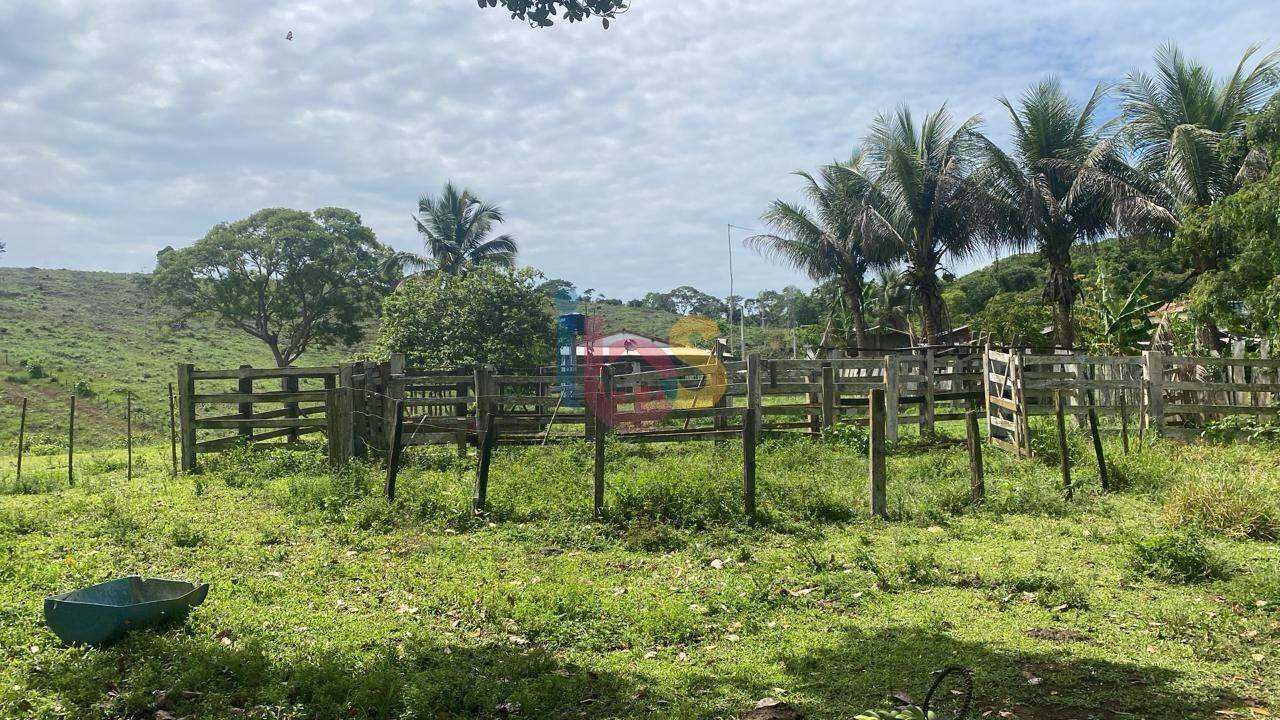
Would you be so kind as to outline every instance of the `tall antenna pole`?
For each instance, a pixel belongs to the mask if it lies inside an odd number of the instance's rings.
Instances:
[[[734,289],[734,282],[732,234],[731,233],[732,225],[726,222],[726,235],[728,244],[729,272],[730,307],[728,321],[728,333],[730,349],[732,349],[732,317],[736,300]],[[740,359],[744,358],[743,352],[743,348],[740,344],[739,353]]]

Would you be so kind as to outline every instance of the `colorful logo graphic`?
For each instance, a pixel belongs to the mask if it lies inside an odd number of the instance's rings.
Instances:
[[[557,328],[557,381],[566,406],[586,406],[595,417],[610,427],[657,423],[675,410],[715,407],[724,396],[727,384],[727,370],[717,352],[699,348],[697,344],[713,343],[720,333],[719,325],[709,317],[683,316],[670,327],[665,345],[635,333],[617,333],[611,338],[602,334],[603,320],[599,315],[585,315],[580,312],[576,294],[566,289],[558,292],[555,299],[559,316]],[[614,378],[614,390],[608,394],[602,380],[604,366],[609,366]]]

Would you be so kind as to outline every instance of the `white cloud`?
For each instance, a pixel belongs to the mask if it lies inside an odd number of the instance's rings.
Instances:
[[[1045,73],[1057,73],[1079,94],[1147,62],[1154,47],[1168,38],[1225,71],[1267,29],[1280,26],[1280,8],[1268,1],[1231,3],[1066,1],[1038,6],[1008,2],[861,2],[640,0],[606,32],[594,23],[535,30],[465,0],[403,3],[267,3],[245,0],[233,3],[18,3],[0,11],[0,238],[8,243],[7,264],[149,270],[155,249],[200,237],[211,225],[268,206],[344,206],[359,211],[384,240],[406,249],[417,244],[408,218],[419,195],[451,178],[504,206],[527,261],[547,272],[624,298],[688,283],[721,295],[727,291],[725,223],[753,226],[770,200],[797,194],[791,171],[847,155],[875,114],[905,100],[921,111],[948,99],[956,115],[986,114],[992,134],[1004,134],[994,96],[1014,94]],[[737,247],[738,286],[749,292],[805,279]]]

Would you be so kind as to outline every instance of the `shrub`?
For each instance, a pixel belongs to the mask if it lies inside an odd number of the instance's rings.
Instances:
[[[1280,507],[1267,489],[1244,483],[1238,480],[1218,477],[1192,481],[1173,490],[1165,506],[1165,512],[1169,521],[1176,525],[1195,527],[1219,533],[1232,538],[1274,539],[1280,536]]]
[[[34,358],[27,358],[20,361],[19,365],[26,370],[27,375],[32,379],[40,379],[46,377],[45,364],[43,360]]]
[[[1185,532],[1173,532],[1152,535],[1132,541],[1129,546],[1131,569],[1138,574],[1171,583],[1188,583],[1220,577],[1224,574],[1224,564],[1198,535]]]
[[[78,398],[94,398],[97,394],[92,388],[91,383],[85,379],[77,379],[72,386],[72,391]]]
[[[867,427],[842,419],[822,431],[823,440],[829,442],[850,447],[861,453],[866,453],[869,448],[869,435]]]

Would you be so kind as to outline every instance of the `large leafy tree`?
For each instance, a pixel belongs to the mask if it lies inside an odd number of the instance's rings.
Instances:
[[[841,310],[852,318],[855,346],[867,347],[867,331],[864,307],[865,276],[872,263],[866,251],[860,220],[863,212],[863,202],[870,185],[863,170],[861,157],[856,155],[847,162],[830,164],[820,168],[816,176],[803,170],[795,173],[804,180],[804,194],[811,207],[781,200],[774,202],[762,218],[774,233],[748,237],[747,244],[804,272],[816,281],[832,281],[839,289],[839,308],[833,308],[822,343],[830,347],[836,311]]]
[[[1093,117],[1106,92],[1100,84],[1082,106],[1071,101],[1056,78],[1049,78],[1030,87],[1016,104],[1005,97],[999,99],[1006,109],[1012,126],[1012,152],[1007,153],[990,141],[985,142],[986,163],[980,176],[990,198],[996,233],[1020,251],[1035,247],[1049,266],[1044,288],[1044,300],[1054,307],[1055,340],[1059,346],[1070,348],[1077,341],[1073,312],[1077,292],[1070,253],[1076,244],[1098,239],[1109,230],[1110,206],[1099,186],[1086,186],[1078,192],[1071,192],[1080,166],[1107,143],[1097,133]]]
[[[946,329],[947,315],[939,280],[944,260],[961,260],[975,251],[980,243],[981,213],[986,204],[985,192],[970,174],[979,156],[980,140],[977,116],[955,124],[945,106],[927,115],[918,126],[906,105],[875,119],[864,146],[876,182],[866,196],[860,231],[872,257],[884,262],[901,262],[903,275],[917,298],[926,342],[933,344]]]
[[[515,271],[494,267],[481,267],[463,275],[432,274],[409,279],[385,299],[378,337],[372,350],[375,356],[384,357],[397,352],[406,353],[414,364],[438,368],[450,368],[488,362],[503,367],[525,369],[553,363],[555,334],[552,299],[539,289],[537,274],[530,270]]]
[[[1258,110],[1272,94],[1280,77],[1277,73],[1280,51],[1270,52],[1248,67],[1260,48],[1250,46],[1230,76],[1219,79],[1208,66],[1187,59],[1175,45],[1167,44],[1156,50],[1154,74],[1133,71],[1121,86],[1128,133],[1139,158],[1138,168],[1157,181],[1173,223],[1180,226],[1210,204],[1232,192],[1243,175],[1257,174],[1257,158],[1231,151],[1243,133],[1247,117]],[[1199,275],[1212,275],[1231,257],[1231,249],[1218,233],[1197,231],[1183,234],[1179,247]],[[1219,331],[1212,318],[1203,315],[1197,319],[1197,346],[1219,350]],[[1213,277],[1205,277],[1207,283],[1217,282]]]
[[[515,239],[507,234],[491,237],[494,227],[504,221],[503,211],[495,205],[481,201],[470,190],[457,188],[453,183],[447,182],[439,196],[425,194],[420,197],[418,214],[414,218],[416,228],[422,237],[427,253],[423,255],[406,252],[397,253],[394,262],[411,271],[434,271],[453,275],[460,274],[481,265],[495,265],[509,268],[514,266],[518,248]]]
[[[370,314],[381,279],[380,272],[389,251],[377,241],[373,231],[362,224],[358,214],[342,208],[322,208],[310,213],[291,209],[263,209],[242,220],[216,225],[201,239],[182,249],[166,248],[159,253],[150,287],[183,316],[211,316],[268,344],[278,367],[288,366],[310,347],[341,343],[350,346],[362,337],[361,321]]]

